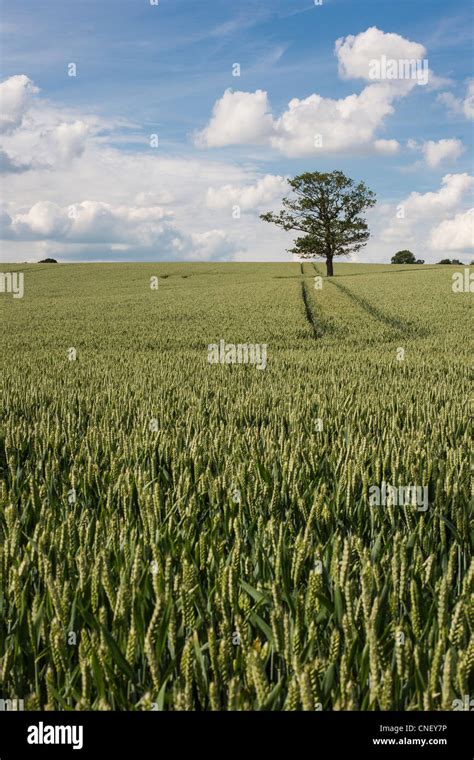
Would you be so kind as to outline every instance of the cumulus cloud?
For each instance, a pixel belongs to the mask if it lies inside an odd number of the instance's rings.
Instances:
[[[351,95],[341,99],[324,98],[318,95],[312,95],[303,100],[295,99],[291,100],[286,111],[275,121],[271,145],[287,156],[296,157],[317,154],[317,151],[328,152],[339,152],[352,150],[358,148],[373,148],[373,140],[377,129],[382,126],[385,117],[394,112],[392,103],[396,93],[386,84],[377,84],[365,87],[359,95]]]
[[[474,249],[474,207],[466,211],[457,214],[451,219],[445,220],[431,230],[430,244],[435,250],[458,251],[462,251]]]
[[[26,76],[9,87],[11,104],[4,125],[0,166],[5,172],[5,194],[10,201],[1,213],[9,260],[24,260],[32,256],[79,260],[232,259],[245,260],[273,260],[291,244],[288,233],[256,221],[253,213],[244,214],[237,222],[232,219],[228,209],[235,204],[246,210],[269,208],[288,191],[284,176],[260,173],[248,166],[208,158],[204,153],[174,157],[155,150],[127,151],[113,145],[121,141],[119,122],[106,125],[93,115],[69,111],[40,98],[36,87]],[[254,143],[274,148],[286,156],[318,156],[318,152],[341,152],[355,150],[360,155],[394,156],[401,148],[397,140],[380,137],[386,119],[393,113],[397,98],[404,97],[416,83],[397,85],[385,80],[364,85],[359,93],[339,98],[325,98],[315,94],[292,100],[280,114],[272,115],[267,92],[226,92],[215,106],[208,126],[194,138],[201,147]],[[448,175],[435,193],[412,194],[405,200],[406,220],[394,223],[395,207],[386,207],[373,224],[374,238],[378,247],[373,260],[380,260],[382,231],[390,240],[399,235],[405,248],[411,239],[428,244],[436,227],[464,213],[463,200],[470,187],[465,175]],[[355,76],[361,69],[361,49],[355,36],[347,46],[342,41],[345,75]],[[435,143],[430,160],[454,158],[453,147],[448,150]],[[413,249],[423,256],[422,246]],[[28,170],[28,183],[21,174]]]
[[[442,163],[449,161],[456,161],[465,150],[463,143],[458,138],[445,138],[437,141],[432,140],[421,142],[411,139],[407,140],[407,146],[410,150],[418,152],[422,154],[423,160],[415,163],[413,166],[418,167],[423,165],[423,163],[431,168],[436,168]]]
[[[258,89],[255,93],[227,90],[222,97],[215,103],[211,119],[206,128],[195,136],[196,145],[200,147],[219,147],[232,144],[260,143],[271,134],[272,126],[272,117],[269,111],[267,92]]]
[[[53,146],[56,148],[58,157],[62,160],[68,162],[74,158],[80,156],[84,151],[87,137],[90,133],[90,126],[82,121],[78,120],[73,123],[62,123],[53,129],[49,136]]]
[[[222,209],[237,205],[244,210],[255,210],[264,205],[272,203],[277,199],[280,199],[287,189],[287,183],[285,177],[274,175],[266,175],[260,179],[257,183],[243,187],[227,185],[216,188],[210,187],[207,193],[206,201],[208,208],[215,209]]]
[[[472,188],[474,182],[474,178],[465,172],[461,174],[447,174],[442,179],[442,187],[437,191],[424,193],[412,192],[403,203],[404,208],[407,215],[424,215],[437,214],[440,212],[453,209]]]
[[[410,233],[412,228],[421,222],[425,224],[447,214],[456,208],[467,194],[471,191],[474,183],[474,178],[466,173],[461,174],[446,174],[441,181],[442,186],[438,191],[423,193],[413,192],[398,204],[395,210],[392,205],[382,206],[381,213],[392,218],[392,222],[382,234],[383,239],[401,239]],[[402,211],[397,217],[396,210]]]
[[[64,116],[49,104],[42,101],[38,96],[39,89],[26,75],[14,75],[0,84],[0,99],[3,111],[0,117],[0,131],[2,135],[2,172],[15,173],[29,169],[51,169],[60,164],[67,164],[83,154],[89,137],[97,132],[99,128],[96,118],[89,123],[82,119],[75,119],[71,121],[65,121]]]
[[[423,259],[428,263],[434,263],[440,259],[440,250],[444,247],[448,251],[448,246],[444,244],[448,238],[442,231],[452,232],[456,246],[461,242],[465,245],[469,218],[464,216],[470,205],[471,195],[474,188],[474,177],[466,173],[448,174],[443,177],[439,186],[428,192],[413,192],[391,203],[379,203],[366,214],[372,234],[360,260],[371,262],[389,261],[397,250],[408,248],[419,258]],[[440,227],[440,233],[435,232]]]
[[[394,111],[392,103],[400,94],[386,83],[368,85],[360,94],[338,99],[327,98],[314,94],[304,99],[293,98],[289,103],[287,109],[276,119],[267,113],[268,93],[231,93],[227,91],[214,107],[214,114],[209,124],[196,138],[197,147],[211,147],[246,143],[251,144],[265,142],[286,156],[293,157],[315,156],[318,152],[340,152],[360,148],[388,153],[396,151],[396,141],[374,140],[376,130],[382,126],[385,118]],[[238,126],[243,119],[242,102],[246,103],[251,114],[243,129]],[[238,96],[234,101],[233,94]]]
[[[442,139],[438,141],[427,141],[423,143],[422,148],[423,155],[426,162],[429,167],[434,168],[444,161],[455,161],[464,151],[464,147],[460,139]]]
[[[0,150],[0,174],[9,174],[22,173],[29,170],[31,167],[30,165],[22,163],[20,160],[1,149]]]
[[[116,125],[104,122],[96,116],[70,112],[38,97],[39,90],[25,75],[18,75],[6,80],[0,88],[4,110],[1,128],[0,170],[8,179],[7,195],[10,203],[1,209],[2,237],[8,242],[2,255],[25,258],[24,249],[43,256],[52,249],[63,259],[79,257],[107,260],[107,258],[161,258],[202,259],[232,256],[242,244],[222,229],[217,229],[205,202],[209,183],[228,175],[230,180],[243,181],[246,171],[215,162],[165,158],[153,151],[129,154],[104,144],[108,133]],[[30,172],[28,185],[16,181],[16,176],[26,171]]]
[[[15,75],[0,83],[0,133],[9,132],[17,128],[21,125],[23,118],[29,107],[33,97],[39,90],[29,78],[25,75]]]
[[[359,78],[367,80],[373,79],[374,68],[370,63],[375,60],[379,61],[383,58],[395,60],[416,60],[421,61],[426,58],[426,50],[423,45],[409,40],[395,33],[386,33],[376,27],[371,27],[357,35],[349,35],[344,38],[339,38],[335,44],[335,51],[338,61],[338,67],[339,75],[344,79],[350,79]]]
[[[400,145],[398,141],[394,139],[379,139],[374,141],[374,147],[377,153],[388,155],[393,155],[399,151]]]
[[[288,157],[316,156],[320,152],[326,153],[358,150],[394,154],[399,148],[397,140],[381,140],[376,133],[383,127],[386,117],[393,113],[395,100],[409,94],[418,83],[414,78],[397,79],[381,79],[365,86],[360,93],[337,99],[312,94],[303,99],[295,98],[290,101],[286,110],[278,116],[271,114],[267,92],[260,90],[253,92],[233,92],[227,89],[214,106],[212,116],[207,126],[195,135],[195,144],[199,147],[218,147],[243,144],[266,144]],[[373,27],[358,35],[341,38],[336,42],[335,51],[339,64],[340,75],[344,78],[360,78],[370,81],[370,62],[382,56],[411,60],[423,58],[426,52],[424,47],[395,34],[387,34]]]
[[[53,127],[45,127],[40,121],[32,120],[28,129],[18,131],[4,140],[4,144],[7,149],[23,157],[32,168],[51,170],[57,169],[62,165],[68,165],[75,159],[81,156],[86,148],[88,138],[92,133],[91,126],[80,120],[69,123],[61,123]]]
[[[85,201],[65,207],[48,201],[36,202],[27,212],[8,214],[4,208],[2,214],[2,226],[5,239],[24,241],[43,241],[68,244],[70,251],[84,250],[81,246],[88,245],[101,257],[107,252],[128,257],[132,251],[146,257],[153,253],[156,259],[168,256],[180,259],[196,258],[206,260],[232,254],[237,247],[224,230],[212,229],[205,232],[188,234],[177,228],[172,219],[172,214],[160,207],[114,206],[105,202]]]
[[[162,234],[171,230],[170,225],[165,221],[170,215],[159,207],[145,208],[119,206],[115,207],[103,202],[85,201],[65,207],[48,201],[40,201],[32,206],[27,212],[14,214],[11,218],[10,229],[12,238],[36,240],[46,239],[79,243],[116,243],[123,242],[147,245],[159,239]]]
[[[196,258],[204,260],[224,258],[235,251],[235,245],[226,231],[221,229],[213,229],[202,233],[192,233],[191,237],[192,245],[188,254],[188,258]]]
[[[464,213],[462,206],[474,187],[474,178],[465,172],[461,174],[447,174],[442,178],[441,187],[437,190],[424,193],[412,192],[398,204],[382,204],[374,215],[374,223],[375,233],[381,242],[398,246],[410,247],[418,255],[423,255],[428,261],[435,248],[433,241],[437,238],[432,236],[434,230],[445,222],[450,222],[450,228],[454,230],[456,217]]]
[[[140,192],[135,196],[135,204],[138,206],[144,206],[149,207],[169,204],[173,202],[175,196],[168,190],[164,189],[156,191]]]
[[[473,120],[474,118],[474,79],[470,79],[467,81],[466,92],[464,98],[456,98],[452,93],[446,92],[439,94],[437,99],[449,108],[447,109],[455,115],[463,115],[466,119]]]

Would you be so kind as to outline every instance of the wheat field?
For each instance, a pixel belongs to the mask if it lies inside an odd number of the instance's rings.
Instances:
[[[25,709],[106,710],[450,710],[474,688],[474,617],[469,419],[470,293],[452,293],[452,267],[336,264],[336,277],[326,280],[321,263],[269,264],[136,264],[24,265],[24,298],[0,294],[1,319],[4,324],[0,456],[2,470],[0,525],[0,699],[24,699]],[[222,340],[235,344],[266,344],[268,356],[265,370],[249,364],[209,364],[207,347]],[[424,488],[428,503],[371,503],[371,489],[384,483]]]

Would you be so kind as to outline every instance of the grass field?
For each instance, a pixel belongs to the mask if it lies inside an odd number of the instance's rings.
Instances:
[[[470,294],[451,291],[452,267],[336,264],[336,276],[316,290],[314,277],[325,273],[322,264],[130,264],[24,265],[24,298],[0,294],[3,341],[0,548],[0,698],[24,700],[26,709],[385,710],[453,709],[473,689],[474,619],[469,426]],[[248,364],[209,364],[208,344],[267,344],[266,369]],[[371,489],[382,484],[426,488],[430,504],[372,504]],[[158,290],[150,289],[151,276],[159,276]]]

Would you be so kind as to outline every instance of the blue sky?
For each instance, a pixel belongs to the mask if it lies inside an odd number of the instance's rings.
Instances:
[[[156,7],[147,0],[22,0],[4,0],[1,78],[6,83],[4,101],[13,114],[3,128],[5,242],[1,257],[22,260],[53,252],[63,260],[164,259],[288,259],[289,238],[258,221],[259,211],[278,206],[283,178],[304,171],[341,169],[356,179],[364,179],[377,194],[379,203],[373,217],[373,236],[366,253],[371,260],[387,260],[395,248],[413,246],[430,261],[451,253],[467,255],[465,228],[473,189],[467,180],[442,179],[472,174],[472,3],[437,0],[324,0],[320,7],[310,0],[240,0],[160,0]],[[337,104],[374,84],[360,73],[360,49],[367,56],[416,50],[429,62],[430,84],[377,95],[374,101],[375,123],[371,119],[372,104],[358,103],[352,125],[331,123]],[[391,221],[399,204],[412,211],[411,221],[395,227]],[[323,150],[308,149],[309,128],[323,134]],[[338,39],[347,53],[345,75],[334,47]],[[159,148],[150,149],[150,134],[159,135]],[[68,77],[67,64],[77,65],[77,76]],[[230,210],[239,204],[242,216],[236,221]],[[232,64],[240,63],[240,77],[232,76]],[[305,102],[312,96],[321,96],[323,103]],[[288,104],[296,98],[299,102],[296,112]],[[460,230],[453,249],[452,230]],[[263,103],[256,93],[266,92]],[[218,119],[211,121],[217,105]]]

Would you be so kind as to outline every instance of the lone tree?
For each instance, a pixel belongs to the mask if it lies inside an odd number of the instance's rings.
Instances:
[[[395,253],[391,260],[391,264],[423,264],[425,260],[416,259],[414,255],[411,251],[405,249]]]
[[[367,243],[370,235],[364,212],[375,204],[375,194],[367,188],[364,182],[355,183],[340,171],[334,171],[330,173],[308,172],[287,180],[295,195],[291,198],[282,198],[283,209],[277,214],[270,212],[260,215],[262,220],[274,223],[286,230],[297,230],[303,233],[300,237],[296,238],[294,247],[288,250],[302,258],[323,257],[326,261],[327,277],[333,276],[333,261],[334,257],[357,252]]]

